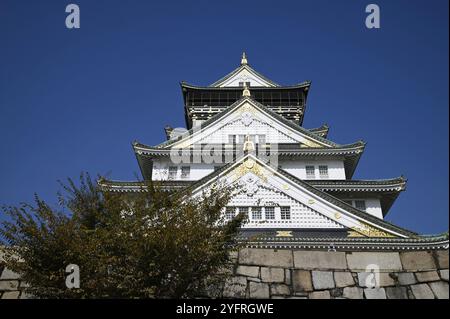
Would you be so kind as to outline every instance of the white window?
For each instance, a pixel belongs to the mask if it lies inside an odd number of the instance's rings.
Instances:
[[[181,169],[181,178],[184,179],[188,179],[190,175],[190,166],[182,166]]]
[[[291,218],[290,211],[290,207],[281,207],[280,210],[281,215],[281,219],[286,220],[290,219]]]
[[[170,166],[168,170],[168,179],[170,180],[174,180],[178,177],[177,176],[178,167],[174,166]]]
[[[266,136],[264,135],[258,135],[258,143],[261,144],[265,144],[266,142]]]
[[[356,200],[354,201],[355,203],[355,208],[359,209],[360,210],[365,211],[366,209],[366,204],[364,200]]]
[[[261,220],[262,218],[262,211],[261,207],[252,207],[252,219],[255,220]]]
[[[326,165],[319,165],[319,172],[320,178],[328,178],[328,166]]]
[[[315,179],[315,167],[312,165],[307,165],[306,168],[306,178],[309,179]]]
[[[243,144],[245,142],[245,138],[246,136],[242,134],[241,134],[239,135],[238,136],[238,142],[239,144]]]
[[[265,219],[271,220],[275,219],[275,211],[274,207],[265,207]]]
[[[236,211],[235,207],[226,207],[225,215],[226,219],[230,220],[234,218],[235,217],[235,213]]]
[[[236,144],[236,135],[229,135],[228,138],[228,143],[231,144]]]

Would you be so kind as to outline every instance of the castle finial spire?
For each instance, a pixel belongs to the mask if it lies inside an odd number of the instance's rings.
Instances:
[[[249,97],[251,96],[250,91],[246,83],[244,83],[243,88],[243,94],[241,94],[245,97]]]
[[[246,53],[244,52],[243,51],[241,61],[241,65],[247,65],[248,63],[246,56]]]

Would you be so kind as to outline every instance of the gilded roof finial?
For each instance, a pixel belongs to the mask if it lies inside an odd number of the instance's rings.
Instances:
[[[250,91],[246,83],[244,83],[243,86],[244,87],[243,92],[243,96],[245,97],[249,97],[251,96]]]
[[[244,52],[243,51],[241,61],[241,65],[247,65],[248,63],[246,56],[246,53]]]
[[[254,151],[255,149],[253,141],[251,141],[250,136],[247,134],[245,138],[245,141],[243,147],[243,151]]]

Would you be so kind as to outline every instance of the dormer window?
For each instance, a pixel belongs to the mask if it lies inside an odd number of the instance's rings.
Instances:
[[[281,207],[280,210],[280,216],[282,220],[287,220],[291,219],[290,207]]]
[[[319,174],[320,178],[325,179],[329,178],[328,177],[328,166],[326,165],[319,165]]]
[[[178,168],[177,166],[170,166],[168,170],[168,179],[171,180],[175,180],[177,178],[177,174]]]
[[[184,179],[188,179],[190,176],[190,166],[184,166],[182,167],[181,168],[181,178]]]
[[[252,82],[247,82],[249,81],[246,82],[239,82],[239,87],[243,87],[244,85],[244,83],[245,83],[247,87],[250,87],[251,83]]]
[[[312,165],[307,165],[306,168],[306,178],[309,179],[315,179],[315,167]]]
[[[262,208],[260,207],[253,207],[251,208],[252,214],[252,219],[255,220],[261,220],[262,218]]]
[[[359,209],[360,210],[365,211],[366,209],[366,204],[364,200],[356,200],[354,201],[355,203],[355,208]]]

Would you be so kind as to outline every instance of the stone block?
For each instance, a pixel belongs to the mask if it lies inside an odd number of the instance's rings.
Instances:
[[[449,267],[449,250],[440,250],[435,252],[438,265],[439,269],[448,269]]]
[[[18,288],[19,282],[15,280],[10,280],[6,281],[0,281],[0,291],[10,291],[17,290]]]
[[[333,272],[329,271],[312,271],[312,277],[314,289],[318,290],[325,289],[330,289],[335,287],[335,283],[333,277]]]
[[[294,291],[299,292],[308,292],[313,291],[313,288],[311,275],[310,271],[304,270],[294,270],[293,272],[293,276],[292,278]]]
[[[391,277],[389,273],[378,273],[360,272],[362,273],[358,273],[358,280],[359,286],[364,287],[372,288],[375,287],[379,287],[394,286],[395,284],[395,280]]]
[[[239,251],[239,264],[249,265],[266,266],[273,267],[292,268],[293,264],[292,251],[290,250],[259,249],[257,248],[246,248]]]
[[[449,269],[443,269],[445,270],[440,270],[439,274],[440,272],[440,275],[441,279],[448,282],[449,280]]]
[[[271,287],[271,295],[290,295],[291,293],[289,286],[284,284],[272,284]]]
[[[388,299],[408,299],[407,287],[387,287],[386,290],[386,294]]]
[[[440,279],[440,277],[437,271],[429,271],[425,272],[418,272],[416,273],[416,277],[419,282],[424,282],[439,281]]]
[[[282,268],[275,268],[261,267],[261,278],[263,282],[279,282],[281,283],[285,281],[285,270]]]
[[[255,266],[243,266],[239,265],[236,270],[236,274],[245,276],[258,278],[259,276],[259,267]]]
[[[309,295],[309,299],[331,299],[330,292],[326,290],[324,291],[315,291],[310,293]]]
[[[285,269],[285,283],[289,285],[293,284],[292,283],[291,278],[291,270],[289,269]]]
[[[4,292],[1,299],[19,299],[20,292],[18,291],[7,291],[9,292]]]
[[[403,273],[399,273],[397,274],[398,282],[401,285],[411,285],[417,283],[417,281],[414,275],[414,273],[404,272]]]
[[[265,283],[249,282],[249,298],[256,299],[266,299],[270,298],[269,289],[269,285]]]
[[[404,252],[400,253],[400,256],[403,267],[405,270],[414,271],[421,271],[425,270],[436,269],[436,267],[432,253],[433,252],[421,251],[415,252]]]
[[[343,291],[343,297],[349,299],[363,299],[363,289],[358,287],[345,287]]]
[[[354,281],[352,274],[349,272],[343,272],[337,271],[339,272],[334,272],[334,276],[336,287],[340,288],[341,287],[345,287],[354,285],[355,282]]]
[[[20,275],[7,268],[4,268],[2,274],[1,272],[0,280],[18,280],[20,277]]]
[[[448,283],[443,281],[438,281],[440,282],[435,282],[429,283],[429,285],[435,296],[439,299],[449,299],[449,285]]]
[[[330,290],[329,289],[331,297],[335,298],[339,298],[342,297],[343,293],[343,288],[334,288]]]
[[[294,251],[294,267],[298,269],[326,270],[331,269],[339,269],[343,270],[347,269],[347,264],[345,254],[344,252],[336,252],[314,251]]]
[[[402,265],[400,259],[399,253],[395,252],[355,252],[349,253],[347,255],[348,268],[351,270],[360,271],[368,271],[368,269],[374,269],[378,268],[380,272],[381,271],[397,271],[402,270]]]
[[[364,294],[367,300],[368,299],[386,299],[386,293],[384,288],[365,288],[364,290]]]
[[[411,288],[413,294],[416,299],[434,299],[435,297],[430,287],[426,284],[418,284],[416,285],[412,285]]]
[[[247,281],[246,277],[236,276],[238,277],[232,277],[227,279],[224,286],[223,297],[228,298],[245,298],[246,296]]]

